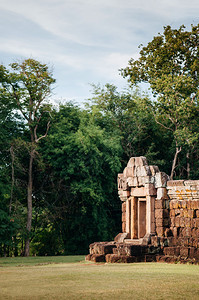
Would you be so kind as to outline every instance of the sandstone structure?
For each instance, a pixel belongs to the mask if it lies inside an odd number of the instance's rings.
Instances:
[[[132,157],[129,161],[122,174],[118,174],[118,191],[122,204],[122,232],[115,237],[114,241],[108,242],[96,242],[90,245],[90,254],[86,256],[86,260],[98,262],[117,262],[158,261],[174,262],[178,261],[183,262],[199,263],[199,180],[174,180],[170,181],[168,175],[163,172],[160,172],[158,166],[149,166],[145,157]]]

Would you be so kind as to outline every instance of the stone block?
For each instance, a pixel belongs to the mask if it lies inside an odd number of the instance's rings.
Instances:
[[[130,195],[130,191],[128,190],[124,191],[126,190],[123,190],[121,196],[123,197],[127,197],[127,199]]]
[[[180,256],[183,257],[188,257],[189,253],[189,248],[187,247],[181,247],[180,250]]]
[[[185,186],[198,186],[199,184],[199,180],[185,180],[184,183]]]
[[[185,219],[186,218],[182,217],[180,219],[180,227],[185,227]]]
[[[175,227],[180,227],[180,219],[182,218],[178,217],[175,217]]]
[[[145,197],[146,195],[145,188],[143,187],[138,187],[136,188],[132,188],[131,191],[131,196],[138,197]]]
[[[162,199],[160,198],[168,199],[167,189],[164,187],[161,187],[157,188],[157,199]]]
[[[169,178],[167,174],[163,172],[159,172],[155,174],[155,187],[158,188],[162,188],[167,186],[167,182]]]
[[[165,200],[163,199],[156,199],[155,202],[155,209],[161,209],[165,208]]]
[[[136,167],[141,166],[143,166],[148,165],[146,157],[141,156],[139,157],[135,157],[135,165]]]
[[[154,184],[145,184],[145,194],[151,196],[156,196],[157,194],[157,190],[154,186]]]
[[[157,236],[151,236],[151,244],[155,247],[159,247],[160,245],[160,238]]]
[[[195,258],[195,254],[196,250],[195,252],[196,249],[193,247],[190,247],[189,250],[189,258]]]
[[[91,258],[91,261],[96,262],[105,262],[105,255],[95,254],[93,254]]]
[[[195,227],[198,228],[199,228],[199,219],[198,217],[195,221]]]
[[[127,179],[127,183],[129,187],[137,187],[138,185],[138,181],[137,177],[128,177]]]
[[[192,244],[194,248],[199,248],[199,238],[195,237],[197,238],[193,238],[193,240]]]
[[[141,176],[139,176],[137,177],[138,183],[139,188],[140,186],[144,186],[145,184],[145,177]]]
[[[186,209],[187,207],[187,201],[183,200],[182,200],[181,204],[181,208]]]
[[[159,168],[157,166],[151,165],[152,166],[148,166],[150,167],[151,175],[154,176],[155,176],[155,174],[159,172]]]
[[[155,221],[156,227],[165,227],[169,225],[169,219],[156,219],[156,223]]]
[[[191,227],[191,218],[185,218],[185,227]]]
[[[145,176],[145,184],[154,184],[155,182],[155,177],[153,176]]]
[[[106,262],[109,263],[130,263],[137,262],[137,258],[132,256],[119,255],[115,254],[110,254],[106,255]]]
[[[178,207],[177,209],[174,209],[175,213],[176,218],[177,216],[180,217],[181,211]]]
[[[155,255],[148,254],[144,256],[144,262],[156,262],[156,255]]]
[[[163,219],[163,211],[165,210],[161,209],[156,209],[155,212],[155,218],[158,219]]]
[[[129,233],[119,233],[114,239],[114,241],[119,243],[123,243],[125,238],[127,238],[128,234]],[[114,254],[115,249],[118,249],[115,247],[112,249],[112,250]]]
[[[126,202],[123,202],[122,205],[122,213],[125,213],[126,211]]]
[[[127,188],[127,179],[124,177],[123,173],[119,173],[118,176],[118,190],[126,190]]]
[[[195,248],[195,252],[194,255],[197,260],[199,260],[199,248],[197,248],[196,250]]]
[[[127,165],[127,167],[134,168],[135,166],[135,157],[131,157],[128,162]]]
[[[173,240],[173,233],[171,229],[172,228],[166,228],[164,234],[166,238],[167,236],[169,240],[171,237]],[[168,219],[164,221],[168,221],[169,224],[170,222],[170,220]]]
[[[199,210],[199,200],[194,200],[193,203],[193,209],[195,210]]]
[[[170,220],[172,228],[173,227],[175,227],[175,217],[171,217]]]
[[[141,166],[140,169],[140,176],[146,177],[147,176],[151,176],[152,175],[151,172],[150,167],[147,165],[143,166]]]
[[[85,260],[87,261],[91,261],[92,255],[93,254],[89,254],[85,256]]]
[[[156,227],[156,232],[158,236],[159,237],[163,237],[164,233],[164,228],[162,227]]]
[[[163,219],[156,219],[156,223],[155,221],[156,225],[156,227],[163,227],[164,226]]]
[[[122,232],[125,233],[126,231],[126,222],[122,222]]]
[[[125,222],[126,220],[126,212],[123,212],[122,215],[122,222]]]
[[[175,209],[171,209],[170,212],[170,218],[175,217]]]
[[[134,176],[133,172],[133,168],[129,167],[125,167],[124,172],[123,170],[123,175],[125,178],[132,177]]]
[[[184,186],[184,180],[171,180],[167,181],[167,187],[182,186]]]
[[[165,255],[170,256],[179,256],[180,254],[180,247],[165,247],[163,251]]]

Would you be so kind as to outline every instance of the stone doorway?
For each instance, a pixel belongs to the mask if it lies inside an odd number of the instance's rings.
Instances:
[[[145,236],[146,232],[146,198],[138,198],[137,213],[137,217],[138,223],[137,221],[138,227],[138,231],[137,229],[138,234],[138,238],[143,238]]]
[[[126,232],[127,232],[130,239],[141,239],[146,235],[147,231],[147,201],[146,197],[131,197],[127,200],[126,205]]]

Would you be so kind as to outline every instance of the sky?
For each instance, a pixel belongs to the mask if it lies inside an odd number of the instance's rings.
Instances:
[[[173,28],[179,28],[183,23],[189,31],[192,24],[196,26],[199,22],[199,0],[193,0],[69,0],[0,0],[0,63],[6,66],[10,63],[28,58],[32,58],[49,65],[53,70],[53,74],[56,81],[53,91],[53,101],[57,103],[71,100],[78,104],[82,103],[92,96],[92,89],[91,84],[102,85],[109,83],[116,85],[119,91],[128,87],[127,80],[120,75],[119,69],[126,67],[130,58],[138,59],[139,55],[139,44],[147,45],[158,33],[163,33],[163,27],[169,25]]]

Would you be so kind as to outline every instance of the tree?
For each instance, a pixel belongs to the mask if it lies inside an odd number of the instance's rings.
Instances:
[[[113,239],[120,229],[120,201],[117,194],[117,174],[121,168],[120,160],[121,148],[119,138],[115,131],[109,131],[105,128],[101,128],[97,123],[98,116],[93,112],[82,110],[70,103],[60,107],[59,111],[55,112],[53,122],[47,139],[42,141],[40,145],[43,158],[45,162],[45,167],[46,181],[43,187],[43,191],[45,199],[45,207],[48,208],[49,226],[51,226],[51,239],[55,238],[53,232],[59,233],[59,240],[63,241],[64,254],[75,254],[86,253],[90,242],[97,240],[104,240]],[[46,253],[49,253],[49,249],[46,249]]]
[[[97,86],[93,86],[93,96],[88,104],[89,109],[98,113],[98,124],[107,129],[117,132],[123,149],[123,155],[121,159],[123,162],[124,167],[131,156],[147,156],[147,157],[151,164],[165,165],[164,147],[160,147],[166,139],[159,127],[160,127],[155,121],[152,109],[152,105],[151,101],[147,95],[143,94],[137,88],[135,91],[130,89],[118,93],[116,86],[107,83],[104,87]]]
[[[155,105],[155,111],[156,121],[167,130],[171,131],[173,135],[175,146],[175,151],[172,164],[171,173],[171,179],[173,178],[178,156],[184,146],[187,148],[187,159],[189,159],[189,152],[197,142],[199,135],[198,126],[195,126],[194,121],[198,117],[199,73],[199,24],[196,26],[192,26],[190,31],[186,31],[184,26],[173,30],[170,26],[164,27],[164,33],[157,36],[145,47],[142,46],[140,53],[140,58],[136,60],[131,59],[128,66],[120,72],[124,77],[128,77],[129,82],[134,85],[140,82],[146,82],[150,84],[153,93],[156,98]],[[187,167],[187,175],[189,178],[189,161]]]
[[[46,137],[50,126],[50,118],[47,123],[45,130],[42,134],[38,134],[39,126],[44,115],[49,113],[50,105],[43,105],[51,93],[51,86],[55,81],[52,76],[52,72],[49,70],[48,66],[32,59],[28,59],[20,63],[13,63],[10,65],[11,69],[9,70],[2,65],[0,67],[0,74],[1,82],[0,97],[8,97],[19,111],[28,130],[30,139],[26,146],[29,150],[29,160],[27,186],[27,222],[26,226],[27,234],[25,246],[25,256],[29,255],[30,240],[32,221],[32,209],[33,187],[33,164],[34,160],[37,155],[37,146],[40,140]]]

